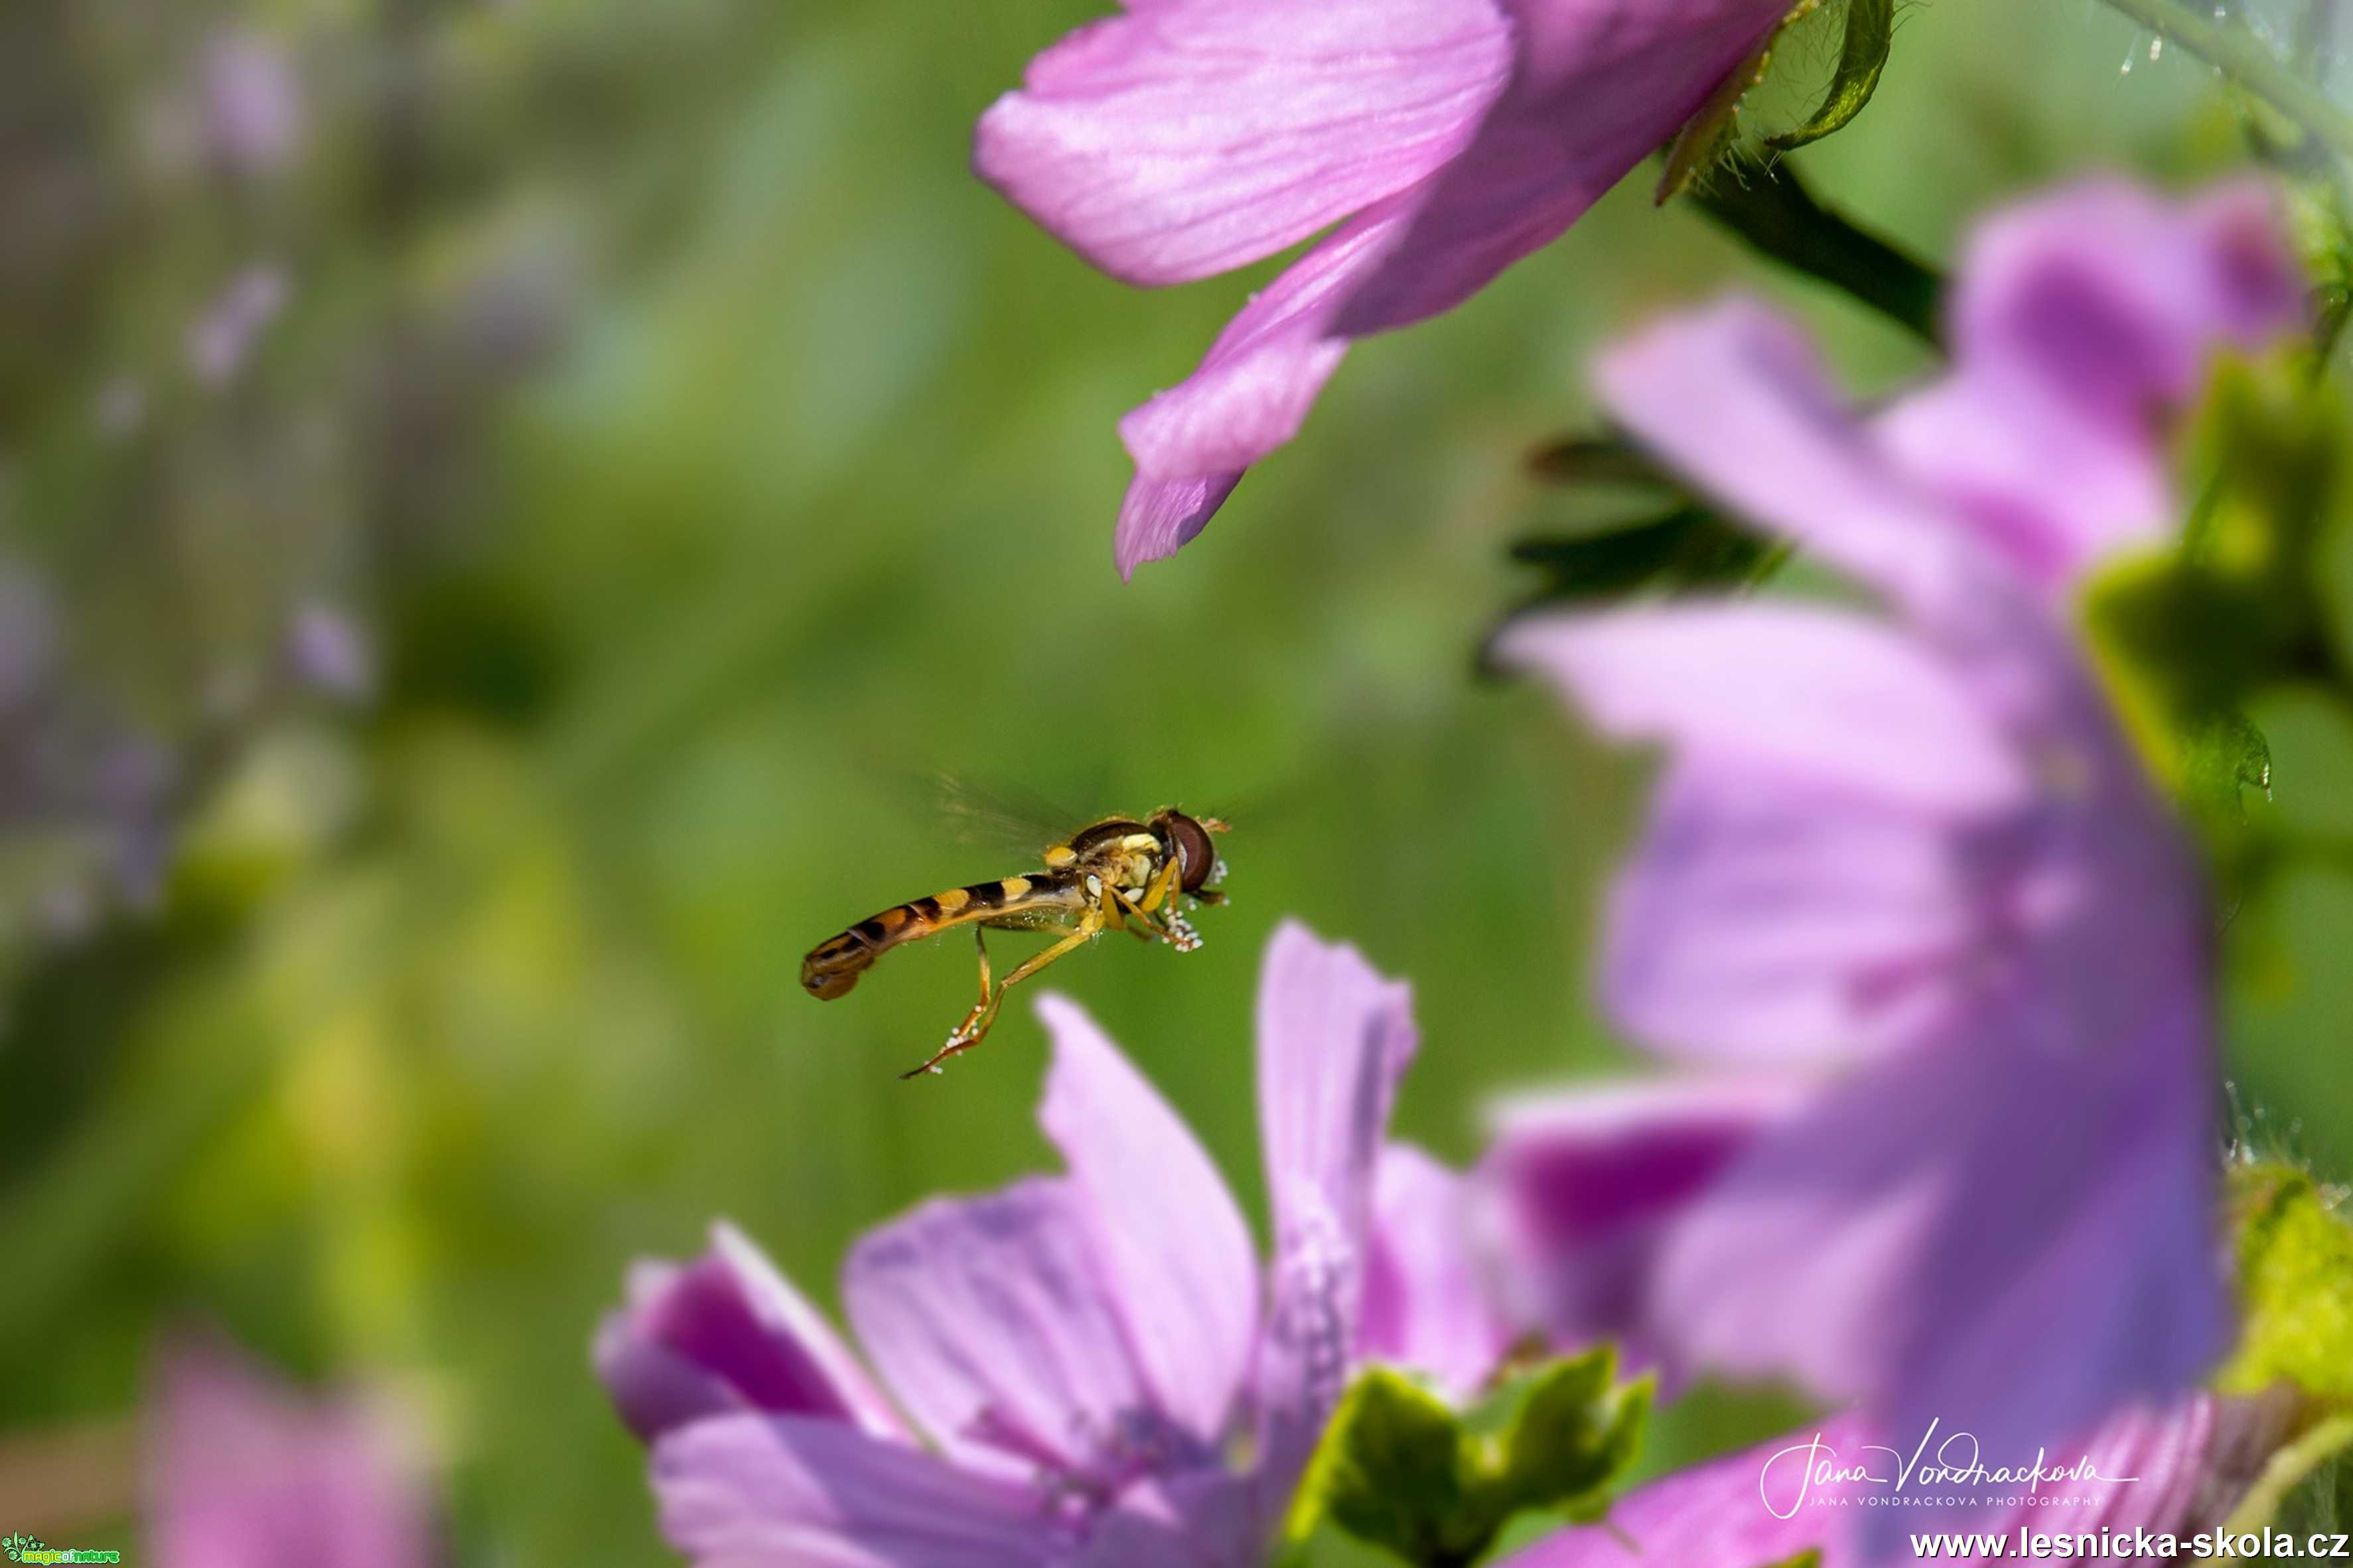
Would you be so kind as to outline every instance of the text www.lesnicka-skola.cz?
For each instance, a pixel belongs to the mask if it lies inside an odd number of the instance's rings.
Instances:
[[[2301,1535],[2280,1530],[2234,1532],[2215,1530],[2188,1536],[2146,1531],[2057,1533],[2031,1531],[2022,1526],[2010,1533],[1914,1534],[1909,1538],[1915,1560],[2056,1560],[2231,1559],[2307,1560],[2353,1559],[2353,1536],[2327,1531]]]

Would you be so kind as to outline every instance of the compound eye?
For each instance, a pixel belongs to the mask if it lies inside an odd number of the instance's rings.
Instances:
[[[1196,820],[1178,813],[1170,813],[1166,820],[1169,835],[1179,856],[1181,886],[1186,892],[1198,891],[1208,880],[1214,871],[1217,857],[1209,834]]]

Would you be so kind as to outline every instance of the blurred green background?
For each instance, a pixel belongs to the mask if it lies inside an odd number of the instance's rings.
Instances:
[[[1259,952],[1289,913],[1413,982],[1425,1047],[1398,1107],[1399,1131],[1463,1161],[1493,1094],[1624,1064],[1585,984],[1598,894],[1630,828],[1642,763],[1600,752],[1538,693],[1473,678],[1482,635],[1528,583],[1504,547],[1570,510],[1525,474],[1527,451],[1585,417],[1588,354],[1647,314],[1736,283],[1802,313],[1858,391],[1882,389],[1929,362],[1901,332],[1752,258],[1686,205],[1656,211],[1640,174],[1569,236],[1448,319],[1358,348],[1297,442],[1257,470],[1198,544],[1123,586],[1110,565],[1122,410],[1182,375],[1261,274],[1145,295],[1096,277],[966,174],[969,123],[1092,0],[768,5],[723,0],[259,0],[244,6],[40,0],[0,20],[7,241],[0,250],[0,520],[7,563],[45,584],[77,723],[148,738],[172,763],[133,814],[162,846],[149,878],[107,875],[114,825],[7,824],[0,1226],[0,1526],[131,1550],[125,1433],[159,1330],[206,1321],[299,1374],[389,1382],[427,1415],[459,1562],[637,1563],[658,1552],[638,1448],[607,1411],[586,1348],[631,1258],[696,1251],[712,1216],[733,1217],[824,1301],[851,1237],[932,1191],[987,1187],[1050,1159],[1032,1121],[1044,1045],[1026,1005],[944,1079],[897,1082],[962,1012],[973,976],[961,940],[895,955],[848,1000],[819,1006],[796,983],[802,952],[880,905],[1023,866],[951,835],[912,782],[940,768],[1092,814],[1176,803],[1232,816],[1230,909],[1205,911],[1196,956],[1113,941],[1054,970],[1193,1121],[1255,1212],[1260,1207],[1249,1018]],[[1906,10],[1884,87],[1853,130],[1800,156],[1820,191],[1926,257],[1947,262],[1972,213],[2088,166],[2192,182],[2242,156],[2214,81],[2087,0],[1938,0]],[[2353,1170],[2345,1021],[2353,1016],[2353,888],[2317,871],[2233,919],[2230,1042],[2242,1103],[2286,1124],[2327,1173]],[[2353,742],[2325,710],[2270,714],[2279,814],[2353,832]],[[285,66],[295,111],[274,149],[206,142],[205,84],[241,47]],[[194,341],[257,267],[280,297],[224,375]],[[1708,1401],[1666,1422],[1652,1464],[1722,1439],[1744,1416]]]

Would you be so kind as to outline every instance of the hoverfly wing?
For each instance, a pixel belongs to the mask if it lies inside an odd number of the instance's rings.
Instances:
[[[931,801],[947,837],[955,842],[1001,852],[1024,864],[1034,861],[1046,847],[1067,839],[1072,832],[1092,819],[1088,814],[1060,806],[1041,795],[997,782],[984,785],[961,773],[939,769],[929,775]]]

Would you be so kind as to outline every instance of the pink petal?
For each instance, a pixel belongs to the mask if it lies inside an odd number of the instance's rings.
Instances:
[[[1268,1558],[1267,1543],[1289,1498],[1287,1489],[1270,1500],[1257,1477],[1214,1467],[1140,1480],[1122,1492],[1112,1510],[1097,1518],[1072,1568],[1256,1568]]]
[[[1178,386],[1157,395],[1123,418],[1120,433],[1139,469],[1121,514],[1114,553],[1124,574],[1145,561],[1166,557],[1198,533],[1251,462],[1291,439],[1348,345],[1324,331],[1332,308],[1396,234],[1394,205],[1369,210],[1310,251],[1251,300],[1219,336],[1193,374]]]
[[[2177,523],[2163,431],[2196,395],[2214,353],[2225,347],[2253,351],[2299,330],[2307,316],[2303,282],[2268,194],[2253,184],[2227,186],[2193,205],[2174,205],[2123,181],[2083,184],[2000,215],[1971,240],[1951,315],[1957,370],[1942,383],[1889,410],[1877,432],[1891,456],[1969,516],[2050,594],[2063,591],[2114,549],[2164,537]]]
[[[1648,1363],[1660,1354],[1652,1297],[1658,1257],[1673,1227],[1763,1128],[1789,1113],[1799,1086],[1783,1081],[1714,1078],[1641,1083],[1510,1101],[1496,1113],[1494,1139],[1477,1175],[1483,1192],[1493,1199],[1515,1318],[1539,1325],[1554,1343],[1567,1351],[1612,1339],[1634,1365]]]
[[[1352,336],[1409,324],[1460,304],[1517,259],[1551,242],[1630,171],[1665,142],[1788,11],[1785,0],[1510,0],[1517,65],[1512,88],[1490,112],[1475,141],[1412,195],[1411,226],[1341,311],[1335,330]]]
[[[1069,1181],[1033,1177],[981,1198],[934,1200],[860,1239],[845,1265],[843,1293],[847,1313],[878,1370],[912,1416],[958,1462],[1002,1474],[1029,1475],[1043,1465],[1073,1475],[1119,1462],[1131,1449],[1167,1441],[1121,1317],[1108,1268],[1094,1248],[1092,1215]]]
[[[1956,836],[1909,809],[1862,797],[1825,797],[1820,789],[1748,771],[1691,763],[1672,767],[1659,789],[1645,839],[1611,893],[1601,980],[1612,1018],[1649,1047],[1690,1059],[1821,1061],[1892,1046],[1945,1015],[1974,979],[1965,961],[1974,943],[1988,940],[1978,889],[1964,873]]]
[[[1847,408],[1803,335],[1778,313],[1753,301],[1735,299],[1669,320],[1606,352],[1594,376],[1608,409],[1642,445],[1739,514],[1786,534],[1912,607],[1933,608],[1965,584],[1958,581],[1967,542],[1960,524],[1939,511],[1913,479],[1894,466]]]
[[[712,1226],[711,1253],[689,1266],[641,1263],[631,1274],[628,1306],[601,1325],[595,1346],[596,1367],[625,1420],[646,1441],[690,1419],[746,1408],[845,1419],[883,1436],[903,1435],[896,1415],[820,1313],[783,1278],[754,1245],[723,1221]]]
[[[1414,1146],[1390,1142],[1380,1154],[1376,1178],[1374,1228],[1366,1278],[1357,1354],[1425,1373],[1453,1398],[1467,1399],[1487,1377],[1507,1349],[1510,1336],[1477,1244],[1471,1182]]]
[[[1418,1048],[1408,985],[1378,976],[1352,946],[1324,944],[1295,921],[1278,927],[1263,966],[1257,1011],[1260,1112],[1274,1221],[1274,1258],[1271,1308],[1258,1374],[1269,1466],[1279,1472],[1301,1461],[1341,1391],[1355,1348],[1370,1240],[1376,1169],[1398,1081]]]
[[[289,1387],[227,1348],[202,1341],[174,1347],[165,1356],[156,1399],[157,1423],[150,1534],[156,1558],[173,1568],[288,1568],[324,1563],[339,1568],[423,1568],[430,1560],[428,1500],[420,1480],[386,1429],[359,1410],[304,1402]]]
[[[1207,1446],[1221,1438],[1253,1351],[1259,1288],[1251,1239],[1240,1209],[1199,1142],[1082,1010],[1069,1000],[1050,994],[1038,1004],[1056,1052],[1039,1120],[1065,1159],[1137,1360],[1157,1405]]]
[[[2134,1476],[2137,1481],[2130,1487],[2101,1488],[2095,1483],[2064,1483],[2057,1495],[2081,1497],[2085,1506],[2070,1516],[2096,1521],[2095,1528],[2191,1533],[2216,1526],[2236,1508],[2274,1453],[2286,1441],[2297,1422],[2296,1397],[2283,1386],[2252,1399],[2195,1394],[2161,1411],[2133,1408],[2106,1422],[2087,1448],[2104,1476]]]
[[[1248,303],[1216,340],[1191,377],[1132,411],[1121,421],[1121,434],[1139,470],[1124,503],[1115,541],[1115,558],[1124,575],[1144,562],[1165,557],[1198,534],[1251,463],[1293,437],[1349,344],[1327,331],[1332,311],[1398,234],[1401,210],[1394,201],[1367,210],[1302,258]]]
[[[1925,814],[1970,817],[2021,804],[2030,795],[2030,777],[1976,695],[1917,639],[1855,616],[1807,607],[1759,603],[1636,609],[1522,622],[1499,645],[1505,659],[1548,676],[1612,738],[1663,740],[1688,758],[1730,768],[1751,768]]]
[[[1138,475],[1133,479],[1124,500],[1115,530],[1114,560],[1123,579],[1131,578],[1138,564],[1169,556],[1199,534],[1240,481],[1240,472],[1198,479],[1153,479]]]
[[[1973,237],[1965,258],[1952,316],[1956,353],[1971,373],[2012,365],[2086,415],[2129,422],[2192,396],[2211,353],[2224,346],[2253,351],[2302,328],[2306,319],[2306,286],[2269,193],[2252,182],[2221,188],[2192,205],[2172,204],[2127,181],[2088,182],[2001,212]]]
[[[653,1448],[652,1473],[664,1537],[701,1568],[1034,1568],[1067,1560],[1066,1545],[1037,1495],[971,1475],[916,1448],[875,1438],[835,1420],[738,1415],[699,1422],[666,1434]]]
[[[1660,1267],[1659,1316],[1687,1355],[1736,1375],[1791,1376],[1826,1399],[1869,1399],[1879,1422],[1893,1431],[1968,1430],[1990,1451],[2032,1450],[2136,1398],[2166,1399],[2195,1383],[2228,1339],[2227,1311],[2211,1229],[2214,1176],[2203,1012],[2179,981],[2148,990],[2138,1026],[2124,1037],[2090,1041],[2057,1029],[2031,989],[1984,1014],[1965,1034],[1920,1045],[1857,1073],[1758,1141],[1717,1180],[1703,1206],[1680,1226]]]
[[[1142,0],[1123,16],[1083,27],[1033,60],[1021,90],[1005,95],[981,120],[976,142],[976,169],[1036,220],[1105,272],[1135,283],[1162,284],[1209,276],[1269,256],[1405,187],[1444,163],[1466,143],[1510,73],[1510,28],[1491,0],[1358,0],[1343,10],[1298,0]]]

